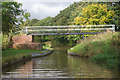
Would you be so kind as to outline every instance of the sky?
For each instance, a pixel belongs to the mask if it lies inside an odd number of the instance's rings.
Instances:
[[[41,19],[51,16],[51,17],[55,17],[60,11],[66,8],[71,4],[73,3],[71,2],[22,2],[22,7],[25,11],[26,8],[27,12],[29,12],[31,14],[31,18],[30,16],[31,20],[32,18],[36,18],[40,20]]]
[[[21,2],[22,4],[22,8],[23,10],[27,10],[27,13],[28,11],[31,15],[30,19],[36,18],[40,20],[50,16],[53,17],[54,17],[62,10],[66,8],[71,4],[74,2]]]

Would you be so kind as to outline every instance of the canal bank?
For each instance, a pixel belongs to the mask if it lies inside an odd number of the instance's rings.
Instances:
[[[2,67],[4,68],[5,67],[10,65],[13,65],[20,62],[20,61],[27,61],[27,60],[30,60],[31,58],[35,58],[35,57],[43,57],[43,56],[46,56],[53,52],[53,49],[52,48],[51,49],[46,49],[46,50],[27,50],[25,51],[25,49],[24,50],[14,50],[14,49],[9,50],[8,52],[10,52],[7,54],[7,53],[3,52]],[[21,52],[17,53],[18,51],[21,51]],[[13,53],[10,53],[12,51]],[[6,55],[8,55],[7,57]],[[25,53],[25,52],[27,52]],[[7,52],[7,51],[6,51]],[[24,52],[23,52],[24,51]],[[29,53],[28,53],[29,52]],[[5,57],[4,57],[5,56]]]
[[[67,46],[63,45],[65,46],[57,46],[54,48],[54,52],[50,55],[42,57],[33,58],[30,60],[26,62],[21,65],[19,65],[19,63],[13,66],[13,65],[8,67],[12,69],[4,70],[3,69],[3,73],[2,77],[5,78],[41,78],[39,79],[46,78],[50,78],[48,79],[54,78],[52,79],[61,78],[71,78],[75,79],[84,78],[118,78],[118,75],[117,70],[113,72],[113,71],[107,69],[100,66],[96,64],[95,64],[86,58],[84,58],[74,57],[67,54],[67,49],[71,48],[69,47],[71,46]],[[18,65],[20,66],[15,66]]]
[[[45,49],[45,50],[32,53],[31,52],[31,57],[34,58],[39,57],[43,57],[48,55],[52,53],[54,50],[53,48],[48,48],[50,49]]]
[[[75,55],[76,57],[76,55],[80,57],[88,57],[90,61],[91,60],[95,62],[98,63],[103,66],[105,67],[112,68],[116,68],[120,67],[117,65],[120,63],[119,59],[120,53],[120,33],[118,32],[107,32],[107,33],[95,35],[87,38],[87,39],[84,40],[80,43],[68,50],[68,54],[71,55]]]

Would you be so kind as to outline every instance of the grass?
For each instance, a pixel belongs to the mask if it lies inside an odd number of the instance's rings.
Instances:
[[[24,58],[32,56],[30,55],[32,54],[36,54],[41,53],[39,54],[44,53],[46,53],[50,51],[51,50],[53,50],[53,48],[50,48],[51,46],[47,44],[45,46],[44,45],[42,50],[38,50],[24,49],[4,49],[2,52],[2,64],[14,62],[15,60],[19,60]],[[49,50],[46,50],[47,49]]]
[[[21,59],[21,58],[30,56],[32,54],[25,54],[27,53],[31,53],[39,51],[42,51],[40,50],[35,50],[21,49],[6,49],[8,50],[3,50],[2,53],[2,64],[4,64],[8,62],[13,62],[13,61]]]
[[[120,33],[118,32],[113,32],[115,33],[109,32],[108,32],[104,34],[100,34],[89,37],[82,41],[81,42],[81,43],[70,49],[67,51],[70,52],[75,53],[80,56],[86,56],[88,57],[95,62],[100,63],[98,64],[104,65],[110,68],[117,67],[117,66],[119,62],[118,58],[120,54]]]

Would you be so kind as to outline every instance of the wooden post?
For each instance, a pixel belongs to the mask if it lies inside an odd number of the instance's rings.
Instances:
[[[32,35],[32,42],[34,42],[34,35]]]

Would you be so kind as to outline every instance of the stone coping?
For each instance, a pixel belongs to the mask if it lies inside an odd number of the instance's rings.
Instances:
[[[45,56],[48,55],[53,52],[53,50],[49,50],[49,51],[45,53],[46,52],[40,53],[36,53],[31,55],[32,58]]]

